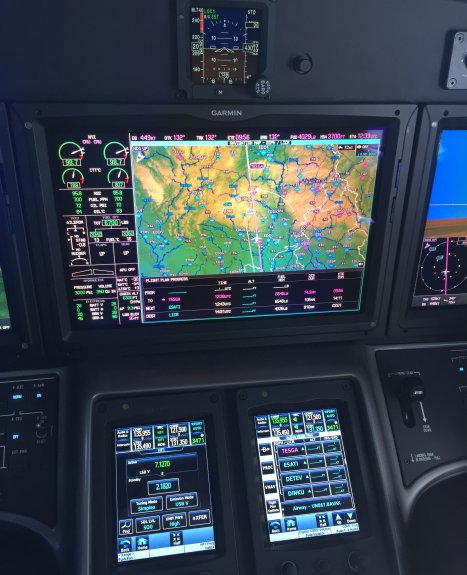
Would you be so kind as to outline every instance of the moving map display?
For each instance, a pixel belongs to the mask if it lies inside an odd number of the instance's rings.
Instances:
[[[4,282],[3,275],[1,268],[0,269],[0,331],[7,330],[11,329],[11,325],[9,309],[7,299]]]
[[[359,526],[337,409],[328,408],[303,411],[256,415],[254,420],[263,494],[269,539],[271,543],[304,538],[340,534],[359,531]]]
[[[436,166],[421,251],[412,303],[412,307],[428,308],[467,304],[467,166],[465,159],[467,152],[467,130],[442,130],[437,155]]]
[[[383,129],[348,132],[307,132],[297,130],[208,133],[129,133],[70,134],[56,139],[54,166],[55,195],[74,326],[144,324],[230,318],[360,311]]]

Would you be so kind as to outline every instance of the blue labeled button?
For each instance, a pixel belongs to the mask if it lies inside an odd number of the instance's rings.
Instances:
[[[148,550],[149,548],[149,538],[144,536],[138,536],[136,539],[136,550],[139,551]]]
[[[131,552],[132,548],[131,539],[120,539],[118,544],[119,546],[119,552],[122,553],[127,553]]]
[[[286,532],[290,532],[297,531],[297,520],[295,517],[285,518],[285,526]]]
[[[162,516],[162,524],[164,530],[169,530],[182,528],[187,526],[187,517],[186,513],[175,513],[171,514],[167,514]]]
[[[274,521],[269,521],[269,533],[272,534],[277,534],[282,532],[282,526],[280,521],[278,520],[272,520]]]
[[[173,546],[179,546],[183,545],[183,532],[172,532],[174,533],[170,533],[170,545]]]
[[[119,534],[120,536],[129,535],[133,534],[133,521],[134,520],[130,519],[119,520]]]
[[[160,531],[160,516],[150,517],[138,518],[135,520],[136,524],[136,533],[147,533]]]

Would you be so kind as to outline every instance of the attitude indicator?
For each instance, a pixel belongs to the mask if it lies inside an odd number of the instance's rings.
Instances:
[[[197,84],[208,84],[243,85],[260,72],[260,59],[262,24],[262,13],[260,9],[237,8],[211,8],[198,6],[191,8],[191,60],[192,68],[191,77],[193,82]]]

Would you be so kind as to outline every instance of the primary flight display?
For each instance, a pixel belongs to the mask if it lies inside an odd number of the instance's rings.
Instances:
[[[467,184],[467,166],[465,162],[465,156],[467,152],[467,130],[442,130],[437,152],[436,165],[420,256],[412,303],[413,307],[427,308],[467,304],[467,203],[465,199],[465,192]]]
[[[324,132],[306,133],[302,130],[207,133],[138,133],[68,134],[56,141],[56,159],[54,163],[55,193],[74,326],[171,322],[212,319],[351,311],[360,310],[383,130],[362,130],[349,133]]]

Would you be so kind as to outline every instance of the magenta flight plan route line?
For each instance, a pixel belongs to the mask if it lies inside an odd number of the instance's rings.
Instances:
[[[251,177],[249,155],[248,150],[248,146],[245,146],[248,173],[249,185],[249,189],[251,197],[252,207],[255,225],[255,241],[257,244],[258,254],[260,267],[260,271],[263,272],[262,258],[261,251],[261,245],[262,241],[259,235],[259,229],[258,229],[254,195],[256,194],[256,189],[253,188]],[[253,268],[255,267],[252,259]]]
[[[448,280],[449,266],[448,268],[449,262],[449,237],[447,237],[446,240],[446,260],[445,279],[445,292],[444,290],[445,295],[447,295],[448,287]]]

